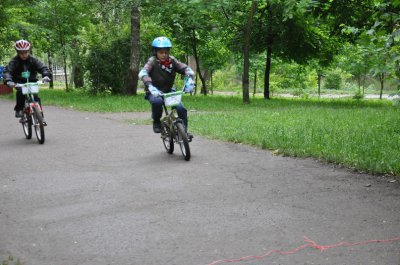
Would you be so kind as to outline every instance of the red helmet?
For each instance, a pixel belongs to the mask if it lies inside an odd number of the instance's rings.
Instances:
[[[16,41],[15,45],[15,49],[18,51],[29,51],[31,46],[31,45],[28,41],[24,40],[20,40]]]

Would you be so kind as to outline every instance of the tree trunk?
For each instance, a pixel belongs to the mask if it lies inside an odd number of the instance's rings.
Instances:
[[[81,57],[79,53],[79,44],[77,40],[73,40],[71,44],[72,48],[71,59],[71,66],[72,70],[71,71],[70,82],[70,87],[72,88],[76,88],[83,87],[84,85],[84,79],[83,75]]]
[[[49,86],[50,89],[53,89],[54,88],[53,71],[52,72],[53,66],[51,54],[51,52],[49,49],[47,53],[48,59],[48,67],[50,71],[50,73],[51,77],[50,75],[51,80]]]
[[[267,13],[268,19],[267,17],[268,22],[267,43],[267,49],[266,66],[265,70],[264,87],[264,99],[270,99],[270,77],[271,65],[272,47],[273,41],[272,22],[272,18],[271,1],[267,0]]]
[[[68,78],[67,71],[67,67],[66,56],[67,55],[63,54],[63,62],[64,74],[65,82],[65,86],[67,93],[69,90],[68,81],[67,76]]]
[[[75,88],[80,88],[84,87],[84,80],[82,68],[80,65],[76,65],[73,67],[73,71],[74,75],[73,78],[73,82],[75,86]]]
[[[267,52],[266,67],[265,71],[264,90],[264,99],[270,99],[270,80],[271,62],[272,49],[269,45],[267,48]]]
[[[75,67],[76,66],[72,65],[71,70],[69,84],[69,89],[73,89],[74,88],[74,84],[73,80],[75,79]]]
[[[194,95],[198,94],[197,93],[197,89],[198,77],[198,73],[196,69],[195,76],[195,83],[196,85],[194,89]]]
[[[258,72],[257,74],[258,70],[257,67],[254,72],[254,79],[253,92],[253,96],[255,96],[257,91],[256,92],[257,86]]]
[[[201,92],[205,95],[207,95],[207,89],[205,80],[203,76],[202,75],[200,66],[199,61],[199,59],[197,51],[197,46],[195,34],[195,29],[192,29],[192,47],[196,63],[197,72],[200,79],[202,83],[202,87]]]
[[[214,71],[211,70],[210,75],[210,86],[211,94],[213,94],[213,75]]]
[[[378,98],[382,99],[384,84],[384,79],[385,75],[384,73],[380,73],[379,76],[381,88],[380,89],[380,97]]]
[[[321,85],[322,77],[323,77],[322,73],[318,73],[317,79],[318,87],[318,97],[320,97],[321,91]]]
[[[366,70],[363,75],[362,84],[362,94],[364,97],[365,93],[365,84],[367,75]]]
[[[206,70],[203,70],[203,77],[206,84],[208,83],[208,82],[210,78],[210,71],[208,69],[204,69]],[[210,87],[207,85],[207,91],[209,94],[210,90]]]
[[[140,8],[139,10],[140,4],[140,0],[136,0],[132,2],[131,17],[131,51],[130,66],[130,70],[128,74],[127,82],[126,93],[132,95],[137,95],[138,79],[139,70],[140,66]]]
[[[65,43],[63,36],[61,36],[60,39],[60,41],[62,49],[62,53],[63,65],[65,84],[65,88],[68,93],[69,89],[68,83],[67,66],[67,59]]]
[[[250,103],[249,94],[249,81],[250,53],[249,51],[250,47],[250,38],[253,19],[257,4],[257,1],[253,0],[252,3],[248,16],[248,19],[246,27],[244,34],[243,51],[243,59],[244,57],[243,66],[242,86],[243,102],[244,104],[248,104]]]

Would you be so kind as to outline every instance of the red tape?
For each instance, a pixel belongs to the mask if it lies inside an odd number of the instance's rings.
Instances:
[[[347,247],[361,245],[365,245],[375,243],[389,243],[393,242],[400,241],[400,237],[393,238],[381,240],[372,240],[360,242],[355,242],[351,243],[343,241],[333,245],[329,245],[323,246],[324,245],[319,245],[314,241],[305,236],[303,240],[309,244],[304,244],[292,250],[287,251],[275,250],[271,250],[261,255],[247,256],[239,258],[233,259],[228,259],[218,260],[206,265],[213,265],[225,263],[239,262],[243,261],[254,260],[259,260],[271,255],[275,253],[283,255],[288,255],[293,254],[303,249],[308,248],[313,248],[318,249],[322,252],[332,248],[343,247]]]

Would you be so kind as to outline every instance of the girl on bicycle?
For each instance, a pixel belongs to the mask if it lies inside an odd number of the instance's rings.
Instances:
[[[149,100],[151,106],[153,122],[153,129],[154,133],[161,133],[161,125],[160,120],[163,111],[162,104],[163,102],[160,96],[160,92],[166,93],[171,92],[174,84],[176,73],[189,77],[185,85],[185,92],[192,92],[194,85],[193,78],[194,74],[193,70],[185,64],[179,61],[174,57],[170,55],[170,50],[172,47],[171,41],[165,37],[158,37],[153,40],[152,45],[153,56],[149,58],[147,62],[139,73],[139,77],[143,82],[145,86],[145,93],[146,91],[145,99]],[[177,107],[176,105],[178,116],[183,120],[186,130],[188,125],[187,111],[181,102]],[[189,138],[194,137],[188,133]]]

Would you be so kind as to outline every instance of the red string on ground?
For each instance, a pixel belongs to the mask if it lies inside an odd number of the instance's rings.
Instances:
[[[288,255],[293,254],[303,249],[308,248],[313,248],[318,249],[322,252],[332,248],[343,247],[347,247],[361,245],[365,245],[375,243],[389,243],[393,242],[400,241],[400,237],[391,238],[382,240],[373,240],[358,242],[348,243],[350,242],[343,241],[333,245],[319,245],[314,241],[305,236],[304,235],[304,240],[308,244],[304,244],[294,249],[287,251],[275,250],[271,250],[261,255],[247,256],[239,258],[233,259],[228,259],[218,260],[206,265],[213,265],[225,263],[229,263],[245,261],[252,260],[259,260],[271,255],[275,253],[282,255]]]

